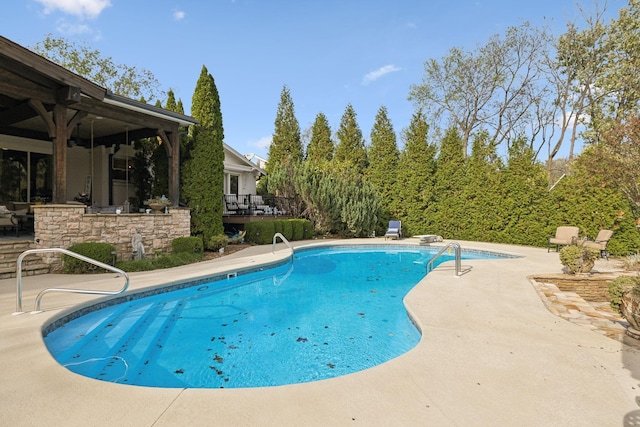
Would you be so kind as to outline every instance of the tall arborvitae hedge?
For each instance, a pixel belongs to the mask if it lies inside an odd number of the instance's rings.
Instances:
[[[437,148],[428,142],[428,126],[423,113],[419,111],[413,115],[410,125],[403,133],[404,145],[398,161],[395,195],[393,201],[392,212],[402,221],[403,231],[407,236],[428,233],[435,233],[439,231],[434,227],[430,229],[426,218],[427,208],[432,205],[434,198],[433,188]]]
[[[614,230],[614,235],[607,248],[612,255],[626,255],[640,251],[640,236],[636,224],[637,211],[619,190],[607,187],[601,175],[590,173],[584,165],[592,162],[592,150],[587,149],[573,163],[570,173],[550,190],[548,183],[547,171],[537,160],[534,152],[525,139],[519,137],[511,142],[505,164],[499,157],[492,142],[483,131],[475,135],[470,156],[465,157],[458,132],[451,128],[440,142],[440,150],[433,167],[434,148],[426,143],[426,125],[416,117],[405,133],[405,146],[400,157],[396,190],[398,198],[396,210],[407,235],[426,234],[437,234],[449,239],[470,240],[539,246],[545,247],[549,237],[560,225],[572,225],[580,227],[580,236],[594,238],[602,228]]]
[[[357,122],[356,114],[351,104],[348,104],[341,119],[340,125],[336,133],[337,139],[337,143],[333,160],[334,167],[344,169],[351,169],[356,171],[359,175],[363,175],[369,163],[364,140],[361,131]]]
[[[203,66],[192,100],[192,116],[199,121],[198,125],[192,127],[192,133],[193,147],[190,154],[191,158],[184,166],[184,198],[191,209],[191,217],[192,233],[202,236],[206,248],[212,236],[223,234],[222,214],[223,210],[222,201],[224,168],[223,131],[222,116],[218,92],[213,78]]]
[[[330,126],[326,117],[323,113],[319,113],[316,118],[312,127],[310,140],[307,148],[305,160],[311,165],[321,168],[326,168],[327,163],[332,161],[335,147],[332,139]]]
[[[275,121],[275,126],[271,144],[270,144],[266,169],[269,173],[280,166],[284,161],[300,162],[303,158],[303,151],[298,120],[295,118],[294,104],[288,88],[285,85],[282,90]]]
[[[387,222],[395,216],[392,212],[392,208],[394,204],[398,165],[399,151],[397,146],[396,137],[392,123],[388,117],[386,108],[383,106],[378,111],[371,134],[371,143],[369,147],[369,166],[366,172],[366,178],[370,182],[380,195],[382,203],[382,217],[378,229],[386,230],[384,227]]]
[[[436,170],[434,176],[433,196],[435,200],[427,209],[426,215],[428,231],[432,231],[446,238],[451,238],[462,235],[466,203],[464,199],[464,189],[467,182],[464,147],[460,134],[456,128],[449,128],[441,142],[440,151],[436,163]]]

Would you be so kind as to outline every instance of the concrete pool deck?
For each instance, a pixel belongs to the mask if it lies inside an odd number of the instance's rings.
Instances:
[[[546,308],[528,275],[561,272],[558,254],[538,248],[460,241],[463,249],[487,250],[522,256],[514,259],[462,261],[465,274],[455,279],[451,263],[443,264],[427,276],[405,297],[407,308],[422,331],[422,339],[416,348],[397,358],[369,370],[329,380],[280,387],[243,389],[169,389],[136,387],[103,382],[75,375],[58,364],[49,354],[42,341],[41,328],[72,306],[100,298],[83,295],[45,294],[42,303],[43,313],[12,315],[16,308],[15,279],[0,280],[0,409],[2,425],[21,426],[352,426],[632,426],[640,419],[640,350],[554,315]],[[285,258],[289,252],[280,244],[274,256],[270,246],[256,246],[210,261],[168,270],[131,274],[131,290],[226,271]],[[122,283],[110,274],[90,276],[49,275],[24,277],[24,308],[31,311],[37,291],[51,286],[89,287],[117,289]],[[295,246],[323,243],[416,244],[417,240],[387,241],[381,239],[299,242]]]

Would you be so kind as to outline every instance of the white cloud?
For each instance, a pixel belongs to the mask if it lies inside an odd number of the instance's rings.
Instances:
[[[263,137],[256,141],[250,143],[251,146],[258,148],[267,150],[270,146],[272,141],[272,137],[271,135],[269,136]]]
[[[174,10],[173,12],[173,16],[174,20],[179,21],[185,18],[186,14],[187,13],[181,10]]]
[[[394,72],[401,71],[401,68],[391,64],[382,67],[376,70],[372,71],[365,75],[362,81],[362,85],[367,85],[372,82],[382,77],[387,74]]]
[[[65,20],[61,20],[57,22],[56,29],[61,33],[67,36],[74,36],[84,34],[88,34],[92,32],[91,28],[87,25],[79,23],[71,23]]]
[[[34,0],[44,7],[43,13],[48,14],[58,10],[64,13],[76,16],[83,19],[86,18],[96,18],[103,10],[111,5],[110,0]]]

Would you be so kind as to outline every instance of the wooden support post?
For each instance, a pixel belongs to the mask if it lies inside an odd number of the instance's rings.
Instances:
[[[54,176],[53,183],[53,203],[66,203],[66,172],[67,164],[66,160],[67,148],[67,139],[68,135],[66,115],[66,106],[59,104],[55,104],[53,112],[53,118],[55,125],[55,136],[53,140],[53,172]]]
[[[167,134],[164,130],[160,129],[157,130],[157,134],[162,140],[166,150],[168,158],[168,176],[169,196],[172,206],[178,206],[180,197],[180,151],[179,132],[177,127]]]

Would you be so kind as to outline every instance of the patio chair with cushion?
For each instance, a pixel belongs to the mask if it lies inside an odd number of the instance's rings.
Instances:
[[[237,201],[237,196],[235,195],[225,195],[224,198],[224,215],[229,215],[236,214],[238,209],[239,209]]]
[[[261,195],[253,195],[252,198],[252,202],[255,207],[256,210],[262,212],[266,212],[270,210],[270,206],[266,204],[265,203]]]
[[[16,236],[20,235],[19,234],[19,223],[14,213],[6,208],[6,206],[0,206],[0,228],[2,228],[5,233],[7,229],[11,230],[15,230]]]
[[[548,253],[550,250],[551,245],[556,244],[556,251],[559,251],[559,246],[574,245],[578,244],[579,227],[571,226],[561,226],[557,228],[555,235],[549,236],[548,247]]]
[[[401,221],[397,220],[393,220],[389,222],[388,228],[385,234],[385,240],[389,237],[393,238],[402,239]]]
[[[599,250],[602,257],[608,260],[609,254],[607,250],[607,245],[612,236],[614,232],[610,230],[600,230],[598,234],[594,240],[589,240],[587,239],[582,241],[582,246],[593,248]]]

